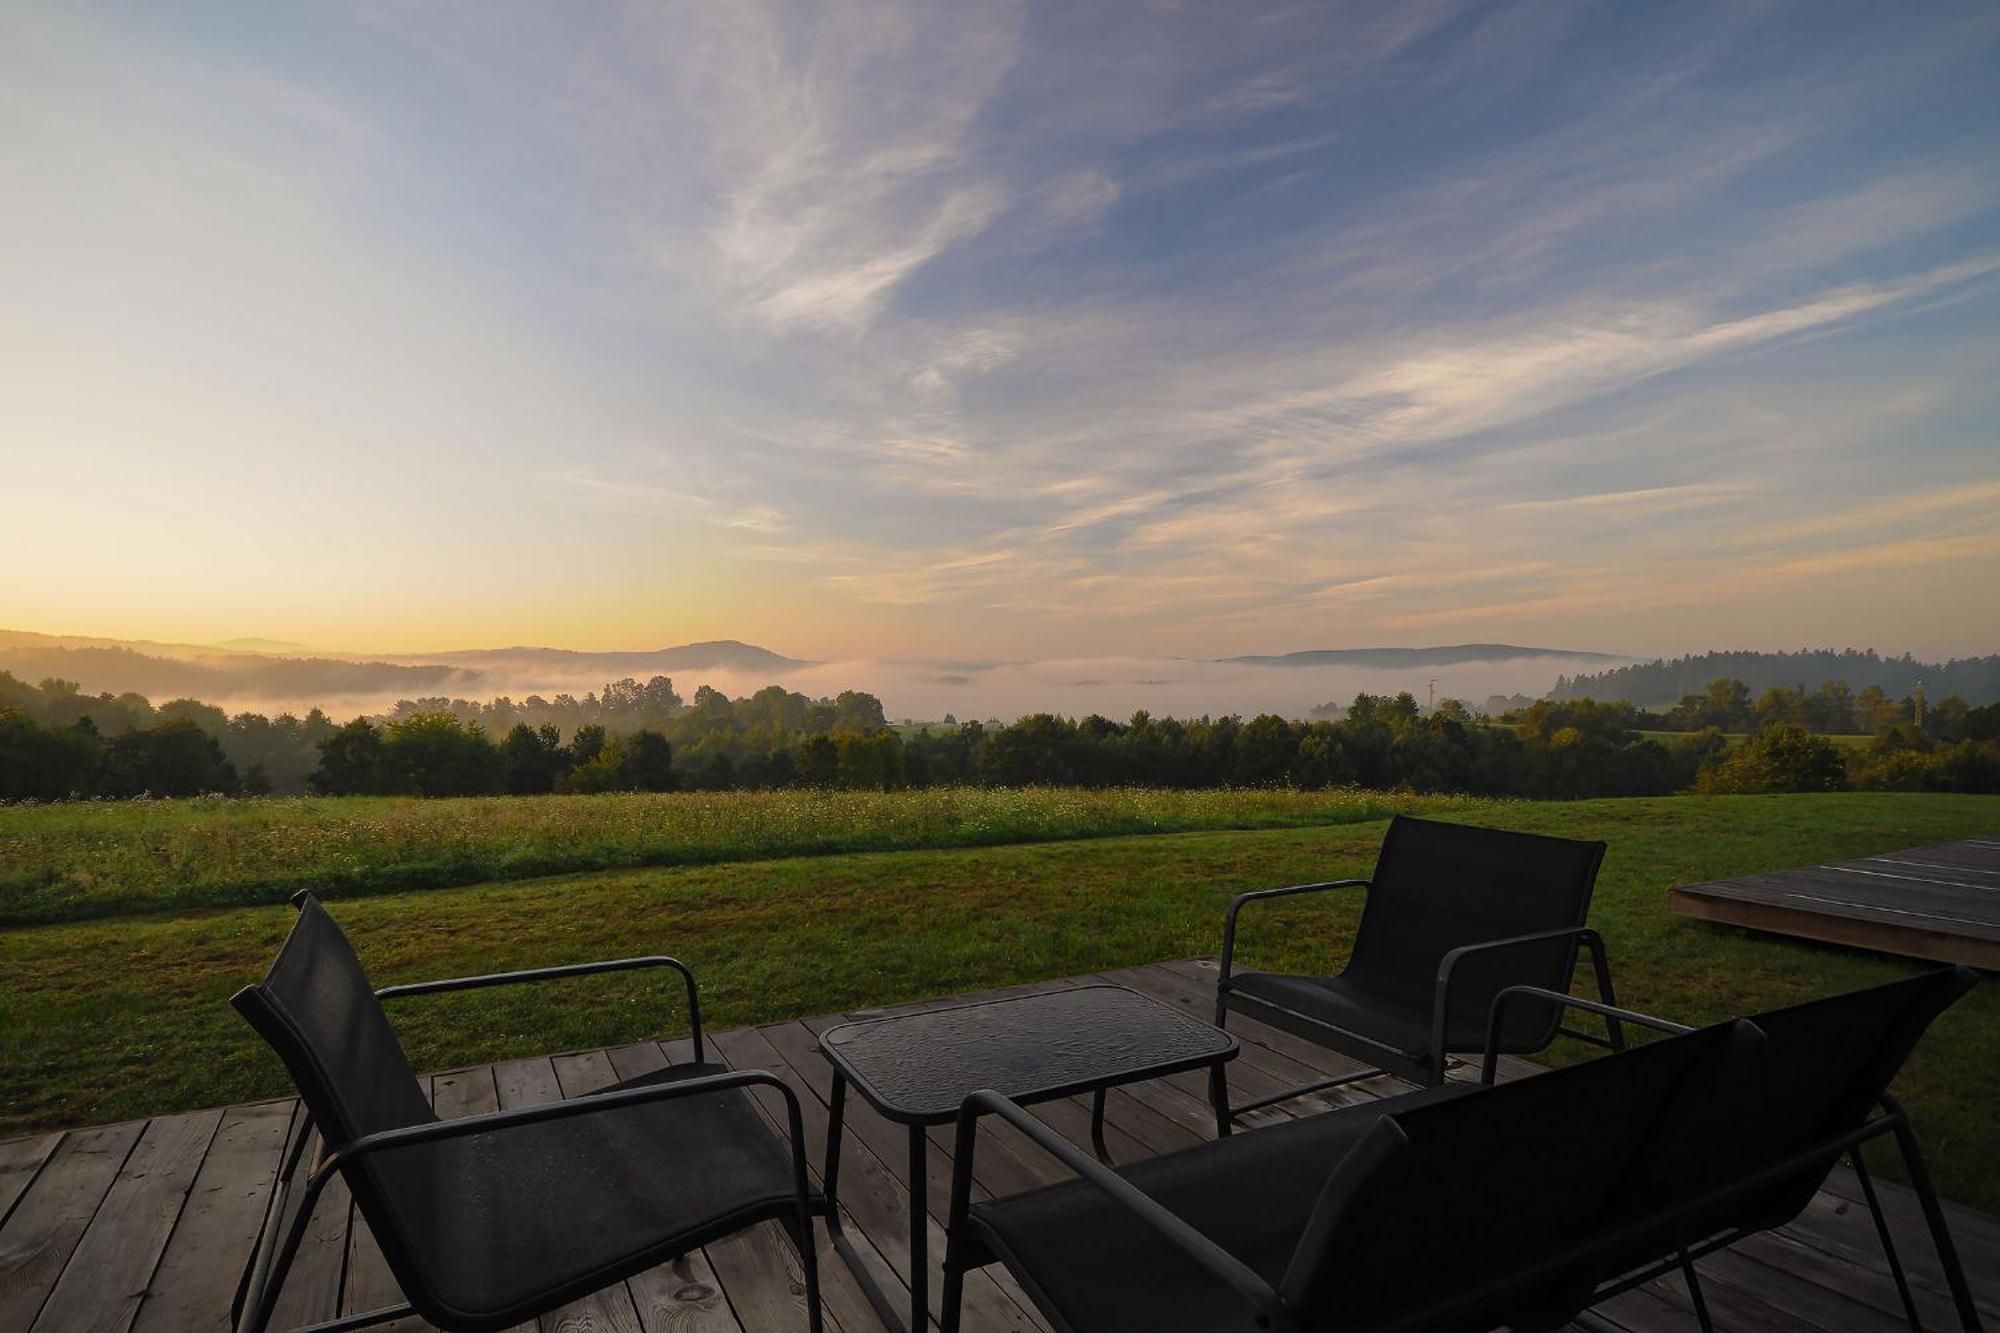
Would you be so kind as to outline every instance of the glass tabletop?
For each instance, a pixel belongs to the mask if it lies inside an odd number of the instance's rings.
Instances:
[[[1064,989],[846,1024],[826,1031],[819,1040],[823,1051],[869,1101],[890,1118],[906,1122],[945,1122],[954,1117],[967,1093],[989,1087],[1023,1103],[1214,1064],[1236,1055],[1236,1041],[1226,1032],[1130,989],[1108,984]]]

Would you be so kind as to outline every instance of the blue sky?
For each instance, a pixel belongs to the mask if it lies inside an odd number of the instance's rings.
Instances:
[[[2000,650],[2000,389],[2000,9],[1976,5],[792,4],[9,5],[0,19],[0,507],[0,559],[34,574],[0,589],[0,625],[197,641],[252,635],[379,651],[515,641],[624,647],[728,635],[808,656],[1194,654],[1494,639],[1631,652],[1834,644],[1949,655]]]

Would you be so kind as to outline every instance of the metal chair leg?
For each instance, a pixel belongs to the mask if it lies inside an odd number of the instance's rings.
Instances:
[[[1922,1325],[1902,1263],[1872,1180],[1858,1146],[1848,1155],[1872,1218],[1910,1328],[1917,1333],[1921,1333]]]
[[[1681,1250],[1678,1255],[1685,1282],[1688,1288],[1695,1313],[1702,1333],[1714,1333],[1713,1325],[1693,1262],[1686,1250]]]
[[[799,1223],[799,1250],[804,1282],[810,1333],[823,1333],[823,1313],[815,1243],[810,1210],[802,1207]]]
[[[1608,1008],[1618,1008],[1607,952],[1602,938],[1593,931],[1584,938],[1583,944],[1590,954],[1595,980],[1601,1003]],[[1623,1025],[1615,1015],[1605,1015],[1608,1043],[1614,1052],[1626,1049]]]
[[[264,1234],[260,1236],[250,1280],[246,1285],[237,1315],[236,1333],[265,1333],[284,1280],[294,1259],[326,1179],[316,1173],[308,1182],[303,1196],[289,1226],[283,1228],[284,1238],[273,1251],[273,1243],[282,1224],[282,1199],[277,1206]]]
[[[955,1226],[947,1236],[943,1272],[939,1326],[940,1333],[959,1333],[964,1280],[961,1228]]]
[[[1913,1188],[1917,1195],[1956,1306],[1963,1333],[1982,1333],[1983,1326],[1958,1253],[1949,1231],[1948,1225],[1913,1132],[1898,1103],[1885,1095],[1883,1102],[1893,1116],[1894,1132]]]
[[[952,1188],[948,1208],[939,1319],[939,1333],[960,1333],[967,1243],[967,1217],[970,1200],[973,1155],[976,1151],[976,1122],[961,1121],[956,1134]]]

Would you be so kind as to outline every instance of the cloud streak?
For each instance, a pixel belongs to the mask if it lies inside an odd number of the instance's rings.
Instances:
[[[0,324],[21,388],[0,398],[0,433],[153,481],[232,459],[222,486],[189,487],[193,526],[227,535],[233,513],[284,515],[332,476],[373,550],[443,552],[459,586],[414,591],[390,554],[324,573],[316,595],[348,612],[412,595],[406,631],[427,640],[440,615],[471,616],[497,639],[766,637],[802,654],[1224,653],[1438,634],[1665,650],[1797,635],[1935,652],[1979,648],[1959,604],[1982,596],[2000,332],[2000,203],[1993,128],[1961,113],[1987,86],[2000,28],[1990,6],[1939,5],[1917,20],[1791,3],[1695,16],[1441,2],[1398,7],[980,4],[743,2],[724,5],[611,4],[581,24],[527,8],[373,5],[278,17],[259,46],[218,26],[149,24],[141,11],[12,10],[0,18],[0,144],[28,168],[0,179],[0,252],[13,320]],[[74,600],[125,617],[189,584],[228,586],[231,615],[269,599],[248,539],[219,535],[111,599],[118,560],[79,550],[76,580],[17,600],[16,620]],[[78,513],[152,533],[145,484],[98,494],[18,444],[7,460],[41,500],[0,499],[0,556],[38,553]],[[337,626],[230,623],[231,634],[357,641]],[[332,516],[263,525],[340,549]]]

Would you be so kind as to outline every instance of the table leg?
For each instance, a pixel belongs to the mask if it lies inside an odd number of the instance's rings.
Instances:
[[[828,1229],[834,1248],[856,1279],[888,1333],[910,1333],[896,1304],[883,1289],[844,1231],[837,1195],[840,1156],[844,1134],[844,1107],[847,1089],[847,1079],[836,1068],[830,1104],[826,1156],[822,1179],[822,1192],[826,1202]]]
[[[1232,1124],[1229,1106],[1226,1070],[1226,1062],[1219,1061],[1209,1069],[1209,1091],[1211,1104],[1215,1112],[1218,1138],[1230,1136]]]
[[[927,1283],[928,1278],[927,1241],[927,1136],[922,1125],[911,1125],[909,1129],[909,1148],[908,1171],[910,1202],[910,1278],[912,1313],[908,1329],[922,1333],[928,1328]]]
[[[1094,1150],[1099,1160],[1109,1165],[1113,1164],[1104,1138],[1104,1125],[1107,1095],[1107,1088],[1099,1087],[1094,1091],[1091,1128],[1091,1137]]]
[[[837,1068],[834,1073],[827,1132],[825,1165],[823,1171],[823,1193],[830,1210],[837,1215],[838,1204],[837,1189],[840,1155],[844,1130],[844,1105],[846,1097],[847,1083],[845,1076]]]

